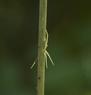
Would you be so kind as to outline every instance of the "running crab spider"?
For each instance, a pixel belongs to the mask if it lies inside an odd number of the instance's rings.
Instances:
[[[47,52],[48,42],[48,33],[46,28],[45,33],[45,38],[44,36],[45,45],[43,49],[43,51],[45,58],[45,62],[46,68],[48,68],[47,59],[48,57],[51,62],[53,66],[55,65],[48,51]],[[36,63],[36,60],[35,60],[31,67],[31,70],[33,68]],[[37,59],[38,59],[38,58],[37,57]]]

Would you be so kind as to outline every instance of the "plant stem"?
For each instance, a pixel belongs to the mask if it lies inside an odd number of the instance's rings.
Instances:
[[[39,4],[39,28],[38,43],[38,61],[37,76],[37,95],[44,95],[45,83],[45,58],[44,51],[43,51],[45,47],[45,43],[46,45],[44,38],[45,40],[45,34],[46,26],[46,22],[47,18],[46,20],[47,16],[47,0],[38,0],[40,1]]]

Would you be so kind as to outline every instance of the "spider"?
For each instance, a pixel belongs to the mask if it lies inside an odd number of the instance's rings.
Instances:
[[[46,68],[48,68],[47,59],[48,57],[51,62],[53,66],[54,65],[55,65],[48,51],[47,52],[48,42],[48,33],[46,28],[45,32],[45,36],[44,41],[45,41],[45,45],[43,49],[44,56],[45,58],[45,62]],[[31,69],[33,68],[36,63],[34,60],[33,66],[32,64]]]

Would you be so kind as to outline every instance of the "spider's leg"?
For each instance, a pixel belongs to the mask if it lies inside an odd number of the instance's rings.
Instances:
[[[53,66],[54,65],[55,65],[50,55],[47,51],[46,49],[45,53],[46,51],[46,54],[50,60]]]
[[[35,60],[34,62],[30,68],[32,69],[36,63]]]
[[[38,60],[38,58],[35,59],[37,60],[35,60],[30,68],[32,69],[34,67]]]
[[[45,51],[45,63],[47,69],[48,67],[47,60],[47,56]]]

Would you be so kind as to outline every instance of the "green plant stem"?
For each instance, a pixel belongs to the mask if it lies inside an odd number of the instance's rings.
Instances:
[[[38,43],[38,61],[37,76],[37,95],[44,95],[45,83],[45,59],[44,50],[46,42],[45,41],[45,34],[46,26],[46,22],[47,18],[46,20],[47,16],[47,0],[40,0],[39,5],[39,28]]]

